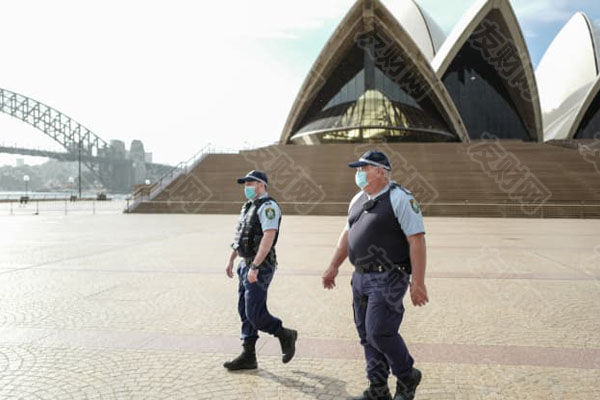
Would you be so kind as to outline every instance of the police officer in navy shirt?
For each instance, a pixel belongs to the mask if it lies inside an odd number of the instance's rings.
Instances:
[[[282,361],[287,364],[295,355],[295,343],[297,339],[297,331],[283,327],[281,320],[271,315],[267,308],[267,292],[277,265],[275,250],[282,215],[278,203],[265,192],[269,181],[264,171],[252,170],[244,177],[238,179],[237,182],[244,185],[244,191],[247,202],[242,206],[230,257],[226,269],[226,274],[233,279],[233,263],[237,257],[242,258],[236,270],[239,279],[238,294],[238,310],[241,320],[241,337],[243,341],[243,350],[240,356],[224,364],[228,370],[253,369],[257,368],[255,344],[259,336],[257,332],[262,331],[278,337],[283,354]]]
[[[428,301],[425,279],[426,253],[424,224],[419,204],[410,191],[390,180],[391,166],[388,157],[382,152],[368,151],[356,162],[348,165],[357,169],[354,180],[361,190],[350,202],[348,222],[338,241],[338,245],[330,265],[323,275],[323,286],[329,290],[334,287],[339,268],[347,256],[355,269],[352,278],[353,303],[355,324],[364,350],[367,365],[366,369],[369,386],[358,399],[392,400],[387,382],[390,371],[398,378],[394,400],[410,400],[414,398],[416,388],[421,379],[421,372],[412,366],[414,362],[402,338],[398,332],[404,311],[402,300],[409,287],[412,303],[416,306],[424,306]]]

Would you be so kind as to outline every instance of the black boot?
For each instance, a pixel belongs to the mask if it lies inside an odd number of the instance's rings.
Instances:
[[[290,329],[282,328],[281,332],[276,335],[279,339],[282,351],[282,363],[288,363],[294,357],[295,351],[295,344],[298,335],[297,331]]]
[[[248,342],[243,344],[243,351],[238,357],[231,361],[225,362],[223,365],[225,368],[231,371],[237,370],[252,369],[257,369],[257,362],[255,350],[255,342]]]
[[[361,396],[352,398],[352,400],[392,400],[392,399],[387,383],[373,383],[371,382],[368,387]]]
[[[418,386],[421,380],[422,376],[421,372],[417,369],[413,368],[410,375],[402,379],[398,379],[395,396],[394,396],[393,400],[410,400],[414,399],[417,386]]]

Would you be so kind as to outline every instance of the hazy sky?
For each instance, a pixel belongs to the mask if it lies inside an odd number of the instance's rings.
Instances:
[[[20,93],[52,106],[73,118],[107,140],[118,138],[125,141],[128,148],[132,139],[141,139],[157,162],[176,163],[192,155],[208,142],[226,148],[258,145],[277,141],[291,105],[304,78],[328,38],[354,0],[225,0],[208,2],[172,0],[168,1],[0,0],[3,36],[0,69],[0,87]],[[576,10],[585,11],[592,19],[600,22],[600,2],[596,0],[512,0],[536,64],[554,36]],[[33,128],[4,114],[0,114],[0,143],[40,148],[62,150],[59,145]],[[472,4],[473,0],[416,0],[448,32]],[[0,165],[14,162],[14,156],[0,155]]]

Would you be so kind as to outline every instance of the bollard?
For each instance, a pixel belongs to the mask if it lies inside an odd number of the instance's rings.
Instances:
[[[13,204],[12,200],[9,201],[10,205],[10,215],[13,215]]]
[[[95,215],[96,211],[95,213],[95,200],[92,200],[93,215]]]
[[[36,211],[34,215],[39,215],[39,200],[36,200]]]
[[[64,200],[65,206],[65,215],[67,215],[67,204],[68,204],[66,199]]]

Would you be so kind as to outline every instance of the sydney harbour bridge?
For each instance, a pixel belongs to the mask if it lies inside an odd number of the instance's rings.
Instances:
[[[168,165],[153,163],[147,160],[142,141],[136,140],[132,141],[130,150],[126,151],[124,142],[117,140],[106,141],[84,126],[61,112],[36,100],[0,87],[0,112],[7,114],[32,126],[59,143],[65,150],[65,152],[0,146],[0,153],[6,153],[53,158],[64,161],[76,161],[88,168],[101,184],[108,189],[115,192],[131,192],[135,184],[141,184],[147,179],[154,180],[172,168]]]

